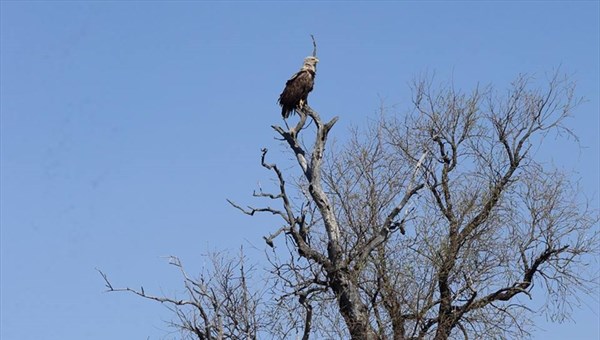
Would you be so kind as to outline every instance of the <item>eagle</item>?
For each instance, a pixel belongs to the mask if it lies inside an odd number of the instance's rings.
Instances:
[[[287,81],[285,87],[278,100],[279,105],[282,107],[282,115],[285,120],[298,109],[302,109],[307,103],[308,94],[312,91],[314,84],[314,80],[316,73],[316,65],[320,60],[314,56],[305,57],[302,68]]]

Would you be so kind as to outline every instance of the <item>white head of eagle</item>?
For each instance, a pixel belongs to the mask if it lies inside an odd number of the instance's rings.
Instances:
[[[298,109],[302,109],[307,103],[307,98],[309,93],[313,89],[316,72],[316,65],[319,61],[319,59],[313,56],[305,57],[302,68],[288,80],[282,93],[280,94],[278,102],[282,109],[282,115],[284,119],[288,118],[292,114]]]

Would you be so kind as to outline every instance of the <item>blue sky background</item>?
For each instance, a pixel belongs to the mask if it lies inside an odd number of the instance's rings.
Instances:
[[[171,294],[181,292],[181,278],[162,256],[177,254],[192,273],[206,262],[200,255],[208,250],[236,250],[243,243],[252,258],[259,259],[264,243],[260,238],[278,225],[272,217],[247,218],[227,205],[226,198],[249,204],[258,182],[268,182],[270,175],[259,166],[260,148],[270,147],[272,160],[285,159],[269,125],[282,123],[276,100],[285,82],[312,50],[309,34],[316,35],[320,62],[311,104],[323,117],[341,116],[331,135],[343,140],[349,126],[365,124],[383,103],[401,112],[410,107],[408,81],[422,73],[435,71],[438,81],[453,78],[458,87],[466,89],[491,83],[503,90],[518,73],[532,72],[542,76],[560,66],[578,82],[578,94],[587,98],[569,124],[581,139],[581,149],[574,143],[546,139],[537,156],[562,168],[576,171],[586,192],[598,207],[599,171],[599,1],[539,2],[248,2],[121,2],[111,1],[17,2],[1,1],[1,201],[1,339],[6,340],[49,339],[160,339],[170,332],[163,322],[173,316],[163,306],[125,294],[106,294],[96,266],[109,274],[115,285],[143,286],[147,292]],[[536,339],[598,339],[598,299],[585,298],[581,307],[574,310],[574,321],[555,326],[540,316]]]

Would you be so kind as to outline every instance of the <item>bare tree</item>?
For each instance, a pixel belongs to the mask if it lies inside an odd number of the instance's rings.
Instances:
[[[247,281],[252,280],[253,267],[246,267],[247,261],[242,251],[237,258],[230,258],[219,253],[206,254],[212,266],[197,277],[190,276],[185,270],[179,258],[173,256],[169,257],[169,264],[178,268],[184,280],[185,298],[157,296],[147,293],[142,286],[139,290],[130,288],[115,288],[109,280],[106,274],[98,270],[105,282],[106,287],[108,292],[129,292],[146,299],[165,304],[178,319],[169,324],[180,332],[183,338],[208,340],[217,339],[256,339],[261,323],[257,318],[259,315],[258,310],[260,303],[260,290],[253,290]]]
[[[544,88],[531,88],[532,77],[519,76],[506,94],[499,94],[493,88],[477,89],[467,94],[457,91],[451,86],[434,89],[429,80],[415,81],[413,88],[414,111],[400,117],[383,118],[364,132],[355,131],[347,146],[325,155],[328,134],[337,118],[325,124],[314,110],[306,108],[297,125],[287,130],[277,126],[273,127],[294,153],[303,178],[298,183],[299,195],[293,199],[281,170],[274,164],[267,164],[263,150],[262,165],[275,173],[279,186],[276,192],[254,194],[281,202],[281,208],[240,208],[246,213],[267,212],[280,216],[285,226],[266,239],[270,245],[278,235],[285,235],[292,255],[274,266],[284,289],[296,296],[302,306],[319,305],[320,316],[327,315],[333,301],[344,321],[349,336],[354,339],[389,338],[425,338],[446,339],[451,336],[496,335],[527,335],[527,316],[532,316],[522,295],[533,299],[534,292],[544,298],[552,295],[560,305],[547,305],[553,316],[562,317],[577,290],[588,292],[595,286],[593,273],[585,272],[586,254],[592,254],[598,241],[592,227],[598,221],[597,212],[589,209],[568,176],[535,160],[533,153],[548,133],[575,137],[563,124],[579,101],[574,96],[574,84],[555,73]],[[305,132],[307,118],[314,122],[313,144],[306,148],[299,136]],[[307,320],[316,313],[312,307],[305,313]],[[333,329],[334,319],[320,329]],[[289,262],[297,254],[303,261]],[[534,283],[539,283],[540,290],[533,290]]]
[[[283,168],[267,160],[268,150],[262,149],[261,165],[273,174],[276,185],[270,189],[259,189],[253,195],[272,202],[259,207],[232,205],[246,214],[268,213],[280,218],[282,225],[264,238],[273,251],[267,252],[270,265],[270,290],[261,305],[256,294],[249,300],[237,297],[234,303],[251,304],[231,309],[229,320],[237,319],[239,310],[253,315],[242,329],[225,334],[223,321],[209,317],[180,319],[192,335],[209,334],[214,337],[255,337],[259,333],[288,339],[292,334],[307,340],[310,336],[361,339],[432,339],[528,336],[533,312],[531,300],[546,301],[545,312],[559,320],[567,316],[579,293],[591,293],[597,286],[596,275],[586,267],[597,249],[598,235],[594,230],[599,215],[581,196],[573,177],[536,160],[535,153],[547,136],[576,137],[564,124],[580,101],[574,95],[574,83],[556,73],[540,88],[535,87],[533,76],[519,76],[504,94],[488,87],[465,93],[450,86],[434,87],[431,80],[416,80],[412,86],[414,110],[401,115],[384,115],[365,129],[353,129],[349,143],[335,148],[328,144],[328,136],[338,117],[325,123],[316,111],[307,106],[299,111],[299,120],[293,127],[272,126],[294,157],[296,168]],[[231,299],[227,294],[240,294],[238,290],[225,290],[200,302],[201,308],[191,303],[200,316],[205,308]],[[193,289],[188,292],[195,299],[207,294]],[[139,291],[129,290],[140,296],[166,302]],[[206,281],[186,280],[186,288]],[[202,333],[193,330],[199,323]]]

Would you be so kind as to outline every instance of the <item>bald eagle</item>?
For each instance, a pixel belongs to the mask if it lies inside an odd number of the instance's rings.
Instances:
[[[311,56],[305,58],[301,70],[296,73],[287,81],[284,89],[279,98],[278,102],[282,109],[282,115],[284,119],[288,118],[292,114],[298,109],[302,109],[307,103],[308,94],[313,90],[314,80],[316,73],[316,65],[319,61],[317,57]]]

